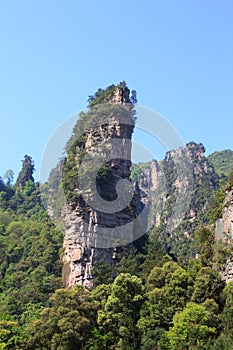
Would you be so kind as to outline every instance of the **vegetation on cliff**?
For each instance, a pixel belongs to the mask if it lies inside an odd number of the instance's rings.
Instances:
[[[42,205],[39,185],[33,179],[34,163],[28,155],[24,157],[22,169],[14,185],[12,171],[7,172],[4,180],[0,177],[0,349],[15,350],[152,350],[182,350],[186,349],[203,350],[230,350],[233,346],[233,282],[226,284],[221,278],[221,273],[232,250],[224,241],[215,242],[214,224],[221,214],[225,205],[225,191],[233,188],[233,171],[228,171],[229,177],[220,181],[213,168],[202,154],[204,146],[191,143],[195,176],[190,205],[187,209],[187,213],[193,208],[196,214],[192,217],[186,216],[174,235],[168,235],[165,224],[171,214],[175,200],[174,196],[176,176],[172,159],[168,154],[165,160],[159,163],[163,166],[167,185],[166,202],[161,218],[161,224],[154,227],[142,237],[131,244],[114,251],[114,266],[106,259],[99,260],[94,269],[95,284],[90,290],[78,284],[70,288],[63,288],[62,275],[63,234],[52,223]],[[124,81],[117,86],[112,85],[105,90],[98,90],[96,94],[89,97],[88,112],[80,116],[79,122],[74,129],[74,134],[67,145],[67,159],[52,171],[51,183],[57,191],[59,174],[59,166],[63,167],[62,185],[70,203],[78,202],[80,198],[75,190],[77,185],[77,168],[83,160],[88,133],[79,134],[83,126],[92,125],[93,121],[104,109],[98,110],[99,104],[111,102],[117,87],[128,90]],[[111,200],[112,193],[108,193],[108,185],[112,178],[111,168],[105,163],[98,176],[107,193],[101,193]],[[132,165],[131,177],[133,181],[138,181],[150,164]],[[127,112],[134,126],[134,116],[131,112],[137,98],[134,90],[129,100],[130,107]],[[225,176],[228,165],[218,169]],[[108,138],[108,130],[103,126],[102,130]],[[188,237],[183,234],[187,230],[193,233]],[[100,136],[92,130],[94,140]],[[116,106],[120,114],[123,108]],[[119,94],[118,99],[126,98]],[[90,124],[85,124],[88,119]]]
[[[149,239],[140,242],[141,248],[134,254],[124,255],[119,262],[119,271],[117,277],[99,283],[90,291],[81,286],[65,289],[61,289],[61,263],[60,258],[63,236],[51,223],[49,218],[42,208],[37,184],[30,180],[26,182],[25,187],[4,183],[1,178],[0,241],[1,256],[0,269],[1,274],[0,285],[0,349],[91,349],[144,349],[220,349],[229,350],[232,346],[233,323],[233,283],[225,285],[216,269],[216,263],[211,230],[201,225],[196,232],[196,242],[200,249],[198,259],[189,259],[186,264],[175,262],[160,245],[156,229],[151,232]]]
[[[213,165],[216,171],[220,177],[228,177],[231,170],[233,167],[233,151],[231,150],[224,150],[222,151],[217,151],[209,155],[208,158],[209,162]]]
[[[101,146],[102,139],[109,140],[111,137],[110,131],[108,127],[109,121],[113,118],[117,123],[121,123],[126,125],[133,130],[135,120],[133,108],[135,103],[137,102],[136,93],[133,89],[131,97],[129,96],[130,91],[124,81],[116,85],[111,85],[105,89],[99,89],[93,96],[89,96],[88,103],[88,111],[79,113],[79,117],[73,129],[73,133],[66,146],[67,156],[64,161],[62,173],[62,187],[69,202],[74,203],[80,200],[81,195],[77,193],[80,166],[87,153],[86,147],[85,146],[90,133],[92,136],[92,144],[88,147],[94,147]],[[110,169],[109,164],[105,163],[101,168],[98,175],[98,180],[103,179],[104,183],[111,182],[114,176],[114,171]],[[86,164],[85,169],[86,174],[91,171]],[[86,176],[87,180],[90,176]],[[93,162],[96,160],[93,157]],[[96,150],[96,157],[98,152]],[[92,163],[92,168],[94,168]]]

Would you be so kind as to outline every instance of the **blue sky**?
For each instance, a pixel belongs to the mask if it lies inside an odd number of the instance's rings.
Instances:
[[[214,0],[199,1],[167,0],[121,1],[112,2],[105,0],[71,1],[15,1],[1,2],[0,9],[0,109],[1,127],[0,150],[0,176],[8,169],[13,169],[16,176],[21,166],[21,160],[25,154],[31,155],[38,171],[44,148],[56,128],[68,117],[86,107],[87,96],[92,94],[99,88],[125,80],[130,87],[137,90],[139,104],[157,111],[172,123],[185,142],[191,141],[202,142],[205,146],[208,154],[216,150],[232,149],[233,75],[233,2],[229,0],[220,1]],[[149,148],[153,145],[147,144]]]

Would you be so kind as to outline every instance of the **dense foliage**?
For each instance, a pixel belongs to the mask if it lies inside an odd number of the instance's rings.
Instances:
[[[216,171],[220,177],[225,177],[229,175],[230,171],[233,167],[233,151],[231,150],[225,150],[221,151],[218,151],[211,154],[208,157],[209,162],[213,165]]]
[[[192,205],[203,207],[203,198],[208,198],[209,206],[194,222],[195,233],[192,242],[182,235],[165,237],[164,225],[155,228],[129,246],[121,247],[116,254],[114,267],[106,260],[99,261],[94,270],[95,279],[93,288],[89,290],[79,285],[65,289],[62,285],[62,251],[63,235],[51,222],[41,203],[39,184],[34,182],[33,176],[34,166],[32,159],[26,155],[17,181],[13,185],[13,172],[8,170],[5,176],[5,182],[0,176],[0,349],[13,350],[186,350],[229,350],[233,348],[233,282],[225,285],[219,272],[224,270],[227,259],[232,252],[232,246],[222,241],[216,242],[214,238],[213,224],[221,213],[224,206],[225,191],[233,187],[233,171],[229,172],[229,179],[218,188],[216,176],[203,178],[199,174],[192,194]],[[77,200],[77,194],[73,194],[77,179],[77,166],[82,160],[85,150],[81,147],[85,144],[87,135],[83,133],[74,143],[72,138],[67,146],[68,157],[65,161],[62,180],[67,197],[71,202]],[[112,85],[106,90],[100,90],[93,96],[89,97],[89,112],[80,116],[80,126],[86,118],[96,116],[95,106],[112,98],[116,86]],[[167,219],[173,198],[174,175],[172,162],[165,170],[165,174],[169,192],[163,220]],[[133,165],[131,176],[133,181],[137,181],[146,165]],[[58,187],[59,167],[52,172],[52,186]],[[101,181],[108,183],[109,168],[105,166],[100,175]],[[136,103],[136,93],[132,91],[131,104]],[[211,180],[213,184],[214,194],[207,190]],[[80,151],[77,158],[76,149],[78,144]],[[118,85],[125,88],[125,81]],[[170,248],[175,241],[175,248]],[[188,226],[188,220],[183,224]]]
[[[41,206],[38,185],[30,180],[23,187],[4,183],[1,178],[0,241],[1,256],[0,267],[0,349],[58,349],[62,350],[83,349],[97,350],[108,349],[149,349],[231,349],[233,342],[233,284],[224,285],[219,274],[213,267],[216,263],[213,252],[214,246],[211,230],[201,225],[196,232],[197,249],[199,249],[199,259],[189,259],[187,264],[179,264],[168,255],[159,242],[157,230],[153,230],[149,236],[135,245],[135,250],[122,254],[116,277],[111,278],[111,266],[106,266],[102,271],[102,278],[91,291],[79,286],[62,290],[61,279],[61,263],[60,259],[63,236],[52,224]]]
[[[103,145],[101,146],[101,139],[109,140],[111,136],[109,128],[109,120],[112,118],[120,123],[125,124],[133,129],[135,120],[134,111],[134,106],[137,101],[136,97],[136,93],[133,89],[131,96],[125,104],[117,104],[111,103],[116,89],[123,89],[129,95],[130,91],[124,81],[116,85],[110,85],[105,90],[99,89],[93,96],[89,96],[88,102],[88,110],[80,113],[77,121],[73,129],[72,135],[66,145],[67,156],[64,160],[62,171],[62,187],[67,199],[71,203],[76,203],[80,201],[81,193],[77,193],[78,183],[81,177],[85,175],[86,180],[91,177],[91,171],[95,168],[92,162],[99,161],[98,152],[101,153],[101,160],[104,158],[102,154],[106,154],[106,150]],[[108,187],[108,183],[114,182],[114,171],[110,169],[106,161],[101,168],[98,175],[99,180],[103,180],[105,187]],[[89,148],[95,147],[95,157],[93,157],[91,166],[83,163],[85,156],[90,156],[86,149],[86,145],[88,138],[91,134],[92,144],[89,143]],[[106,190],[105,195],[111,192]],[[79,173],[83,170],[84,174]],[[100,147],[98,151],[96,146]]]

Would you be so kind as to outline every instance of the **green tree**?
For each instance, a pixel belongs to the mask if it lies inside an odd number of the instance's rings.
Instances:
[[[180,312],[175,314],[173,322],[174,322],[174,326],[170,328],[166,335],[168,342],[169,346],[167,349],[173,350],[204,349],[210,337],[213,337],[216,333],[216,328],[210,326],[212,314],[204,306],[193,303],[188,303],[184,310]]]
[[[130,100],[132,104],[136,105],[137,103],[137,94],[135,90],[132,90]]]
[[[12,220],[14,217],[10,216],[12,221],[8,222],[9,217],[4,213],[6,215],[0,215],[0,219],[4,225],[2,226],[3,234],[0,238],[0,251],[2,252],[0,260],[0,286],[2,294],[7,297],[6,301],[9,312],[16,315],[23,311],[26,304],[30,302],[34,303],[41,302],[45,305],[53,292],[62,285],[61,280],[61,263],[59,255],[62,245],[63,235],[45,218],[39,221],[39,217],[32,219],[22,218],[18,217],[18,221]]]
[[[217,302],[220,303],[220,295],[224,287],[224,283],[222,282],[220,274],[216,271],[208,267],[202,267],[198,272],[195,280],[193,288],[192,301],[197,303],[201,303],[205,301],[207,299],[213,299]]]
[[[19,350],[20,348],[20,344],[19,327],[17,323],[17,322],[11,320],[5,319],[6,320],[1,320],[2,316],[0,314],[0,349],[13,350]]]
[[[74,350],[79,349],[85,349],[91,334],[92,328],[94,327],[93,318],[93,306],[89,300],[89,292],[79,285],[77,285],[70,289],[60,289],[55,292],[50,299],[51,307],[43,310],[40,319],[33,322],[28,326],[29,339],[27,341],[28,349]]]
[[[149,236],[148,242],[147,245],[147,252],[145,256],[145,260],[141,267],[142,269],[142,276],[143,280],[146,280],[152,269],[156,266],[157,266],[161,267],[165,261],[164,261],[163,257],[167,254],[165,250],[162,246],[158,235],[159,233],[157,229],[153,229]],[[173,260],[167,256],[166,255],[166,259]]]
[[[221,333],[217,340],[212,344],[211,350],[218,350],[220,349],[224,350],[228,350],[233,348],[233,282],[230,282],[224,289],[224,295],[226,299],[225,304],[222,315],[221,316]]]
[[[24,159],[22,162],[22,170],[21,170],[17,179],[16,184],[18,186],[23,187],[25,186],[27,181],[31,181],[30,180],[34,182],[33,174],[34,170],[34,162],[33,162],[31,157],[25,154]]]
[[[111,291],[107,299],[103,303],[102,307],[98,312],[98,322],[100,334],[106,335],[105,343],[103,349],[112,349],[121,350],[138,349],[140,340],[139,334],[139,330],[136,325],[140,315],[140,309],[143,299],[144,290],[141,279],[136,276],[133,276],[128,273],[121,273],[114,281],[111,286]]]
[[[226,298],[226,300],[223,312],[223,317],[222,317],[224,328],[229,330],[233,331],[233,282],[230,282],[224,289],[224,294]]]
[[[222,151],[218,151],[211,154],[208,157],[209,162],[213,165],[215,170],[220,177],[224,177],[229,175],[229,172],[230,170],[233,166],[233,151],[231,150],[224,150]]]
[[[177,311],[182,311],[186,304],[190,299],[193,282],[191,276],[175,262],[169,261],[164,264],[162,268],[155,267],[151,272],[148,278],[147,288],[149,290],[146,295],[147,299],[143,305],[140,312],[141,316],[138,322],[138,326],[142,333],[142,341],[144,348],[142,349],[147,349],[149,345],[158,346],[158,342],[165,329],[168,330],[172,323],[173,317]]]
[[[197,250],[199,254],[199,258],[204,266],[212,266],[213,258],[213,254],[214,236],[213,232],[202,224],[198,226],[198,227],[195,231],[195,240],[197,248]]]
[[[232,168],[229,174],[228,181],[229,184],[232,188],[233,184],[233,168]]]

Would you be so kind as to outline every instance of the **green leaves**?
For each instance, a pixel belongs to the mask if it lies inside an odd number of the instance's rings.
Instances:
[[[200,255],[200,259],[203,265],[206,266],[211,266],[213,261],[213,251],[214,237],[214,233],[208,228],[203,225],[199,225],[195,232],[195,240],[197,248],[197,250]]]
[[[51,307],[44,309],[39,320],[34,321],[29,325],[28,330],[29,335],[28,344],[30,344],[29,349],[63,349],[71,350],[74,349],[84,349],[90,334],[89,331],[90,326],[93,322],[92,315],[93,307],[89,300],[89,293],[81,286],[75,286],[71,289],[60,289],[55,292],[50,299]]]
[[[23,334],[22,329],[16,321],[10,316],[9,315],[0,313],[0,349],[13,350],[21,350],[22,340]]]
[[[135,242],[133,247],[122,247],[114,256],[115,265],[111,265],[108,259],[100,260],[94,271],[97,280],[93,289],[89,291],[80,286],[75,286],[70,289],[61,289],[61,258],[63,235],[51,223],[41,204],[38,184],[28,177],[26,182],[21,182],[26,175],[32,173],[33,163],[27,162],[20,175],[20,186],[5,185],[0,178],[0,197],[1,201],[0,216],[0,349],[34,350],[77,350],[129,350],[136,349],[147,350],[158,349],[162,350],[185,349],[228,350],[233,348],[233,287],[232,282],[225,287],[216,268],[224,269],[226,259],[230,252],[230,246],[226,247],[222,241],[215,244],[213,231],[204,226],[199,226],[195,234],[197,250],[200,254],[198,259],[190,259],[186,267],[187,252],[191,248],[184,239],[179,241],[184,257],[182,266],[167,255],[160,241],[163,234],[162,227],[154,229],[150,234],[146,252],[141,240]],[[73,200],[78,200],[73,191],[77,183],[77,165],[83,161],[86,135],[82,135],[76,144],[72,145],[63,170],[63,184]],[[213,200],[213,221],[223,206],[224,191],[223,187]],[[85,126],[85,117],[94,118],[97,112],[101,115],[102,109],[91,107],[88,115],[82,114],[80,121]],[[107,185],[109,169],[106,164],[99,173],[99,181]],[[58,184],[59,172],[55,169],[53,176],[54,189]],[[167,175],[172,187],[172,165]],[[140,167],[135,167],[134,178],[139,177]],[[201,197],[207,193],[200,194],[200,188],[194,188]],[[80,148],[77,154],[76,145]],[[103,125],[103,132],[107,132]],[[97,142],[99,136],[95,134]],[[102,94],[100,90],[98,97]]]
[[[216,333],[216,328],[210,327],[209,323],[211,322],[211,315],[208,311],[204,306],[193,303],[188,303],[185,309],[179,313],[176,313],[173,320],[174,326],[170,328],[166,335],[168,339],[169,343],[169,349],[171,350],[176,349],[180,350],[187,349],[192,349],[197,346],[203,349],[206,342],[208,341],[209,337],[213,337]]]
[[[108,349],[138,349],[139,343],[139,330],[136,325],[140,315],[140,308],[144,300],[143,293],[144,295],[144,288],[141,279],[136,276],[133,276],[128,273],[121,273],[114,281],[111,287],[110,293],[102,304],[98,313],[98,324],[102,335],[106,333],[107,339]]]
[[[209,162],[214,166],[215,170],[220,177],[228,176],[230,171],[233,166],[233,151],[231,150],[224,150],[222,151],[218,151],[211,154],[208,157]]]
[[[193,289],[192,301],[193,301],[197,303],[201,303],[205,301],[206,299],[211,298],[219,302],[220,294],[223,289],[224,285],[225,284],[221,281],[221,277],[218,272],[208,267],[202,267],[199,271],[196,277]]]
[[[59,259],[59,250],[62,245],[63,236],[47,221],[38,221],[31,219],[27,220],[18,218],[18,221],[12,221],[7,225],[8,221],[6,220],[4,234],[1,238],[1,244],[3,248],[2,257],[0,261],[0,272],[2,276],[0,280],[0,286],[2,293],[7,295],[8,306],[13,314],[18,314],[28,302],[41,302],[46,303],[50,294],[54,292],[56,288],[61,287],[61,267],[58,263]]]
[[[25,154],[24,159],[22,162],[23,163],[22,168],[16,181],[16,185],[21,187],[24,188],[27,182],[30,181],[34,182],[33,174],[34,170],[34,162],[33,162],[31,157]]]

